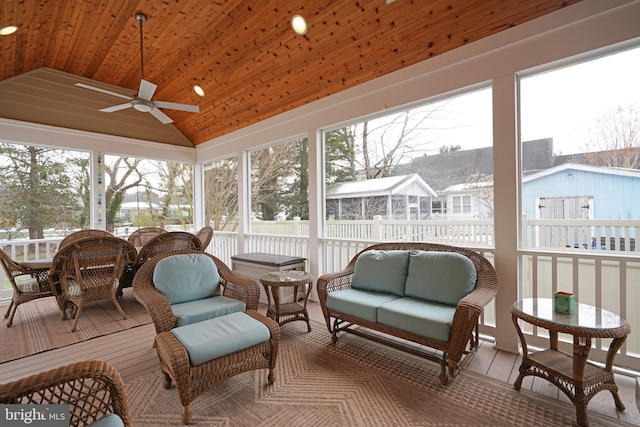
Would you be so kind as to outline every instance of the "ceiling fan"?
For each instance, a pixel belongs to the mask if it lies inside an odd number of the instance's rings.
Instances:
[[[128,100],[127,103],[117,105],[101,109],[100,111],[109,113],[133,107],[137,111],[149,113],[165,125],[174,121],[158,108],[164,108],[199,113],[199,106],[161,101],[153,101],[152,98],[158,86],[144,79],[143,44],[142,26],[148,17],[142,12],[138,12],[134,15],[140,26],[140,43],[141,75],[142,77],[137,95],[129,96],[85,84],[76,82],[76,86]]]

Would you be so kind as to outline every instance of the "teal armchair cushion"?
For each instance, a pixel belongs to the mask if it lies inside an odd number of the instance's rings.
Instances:
[[[382,250],[370,250],[359,255],[354,268],[354,272],[351,288],[386,293],[400,296],[404,295],[405,282],[407,277],[407,270],[409,262],[409,252],[400,250],[380,251]]]
[[[455,306],[460,300],[474,289],[477,277],[477,273],[471,260],[459,253],[450,252],[412,251],[409,255],[409,262],[405,292],[406,296],[448,305]]]
[[[176,319],[176,326],[183,326],[188,324],[195,323],[237,312],[242,312],[246,310],[246,305],[243,301],[219,295],[212,297],[175,304],[171,306],[173,314]]]
[[[87,425],[93,427],[124,427],[124,423],[121,418],[117,415],[113,413],[109,413]]]
[[[220,295],[220,276],[213,260],[205,254],[179,254],[164,258],[156,264],[153,274],[153,282],[156,289],[170,300],[171,305]]]

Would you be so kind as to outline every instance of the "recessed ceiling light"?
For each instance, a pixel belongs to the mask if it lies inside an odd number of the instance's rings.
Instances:
[[[14,33],[17,31],[18,27],[17,25],[10,25],[8,26],[7,26],[0,28],[0,35],[9,35]]]
[[[305,19],[305,18],[300,15],[294,15],[291,20],[291,25],[294,32],[299,35],[303,35],[306,34],[307,30],[307,23]]]
[[[196,94],[202,97],[205,95],[205,92],[202,87],[198,85],[194,85],[193,88]]]

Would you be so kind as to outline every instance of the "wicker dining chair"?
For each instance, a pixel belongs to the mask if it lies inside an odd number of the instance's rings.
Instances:
[[[200,240],[195,234],[184,231],[174,231],[172,232],[165,232],[154,237],[141,248],[138,255],[138,268],[148,260],[153,257],[160,254],[183,249],[205,250]]]
[[[104,230],[96,229],[86,229],[74,232],[66,236],[58,245],[58,249],[59,249],[69,244],[84,238],[91,237],[109,237],[114,236],[109,232]]]
[[[11,301],[4,315],[8,319],[6,324],[7,328],[11,326],[18,306],[29,301],[46,297],[54,296],[54,294],[46,281],[41,281],[39,275],[18,263],[2,250],[0,250],[0,260],[7,277],[13,289],[13,293]]]
[[[47,371],[31,375],[12,382],[0,385],[0,404],[28,404],[49,405],[66,404],[69,408],[69,416],[68,425],[78,427],[87,426],[106,416],[111,417],[118,416],[126,427],[132,426],[123,380],[115,368],[106,362],[97,360],[89,360],[70,364]]]
[[[128,237],[128,241],[135,247],[139,249],[141,248],[152,239],[157,236],[161,234],[167,233],[167,230],[159,227],[143,227],[135,231]]]
[[[213,237],[214,231],[212,227],[208,226],[205,226],[196,232],[196,235],[200,240],[202,244],[202,250],[206,250],[210,243]]]
[[[117,296],[120,289],[120,279],[127,265],[131,263],[130,256],[130,244],[125,240],[112,236],[109,237],[86,238],[70,244],[59,250],[54,257],[52,264],[52,270],[56,270],[55,275],[65,299],[66,303],[72,305],[72,313],[75,317],[71,332],[75,331],[81,313],[84,308],[90,305],[101,302],[112,302],[124,319],[127,317],[117,301]]]

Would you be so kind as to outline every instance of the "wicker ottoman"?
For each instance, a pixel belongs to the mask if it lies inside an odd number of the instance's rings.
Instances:
[[[237,374],[256,369],[269,369],[268,382],[273,383],[275,379],[275,367],[280,337],[280,329],[276,322],[253,310],[248,310],[242,313],[236,313],[163,332],[156,336],[155,341],[161,369],[164,375],[164,386],[167,390],[175,382],[183,410],[182,419],[184,424],[188,424],[191,420],[190,402],[220,382]],[[245,336],[253,334],[258,328],[260,334],[265,334],[264,327],[268,329],[265,341],[252,344],[245,348]],[[200,349],[193,347],[193,339],[185,338],[185,333],[187,337],[196,335],[195,339],[200,345]],[[216,354],[225,353],[226,349],[235,349],[227,354]],[[187,348],[191,349],[191,358]],[[210,353],[212,358],[207,360]]]

